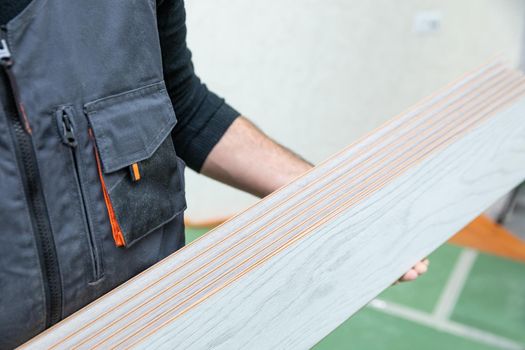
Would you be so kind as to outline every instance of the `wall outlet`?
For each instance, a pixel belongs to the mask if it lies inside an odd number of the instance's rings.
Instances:
[[[413,19],[413,32],[420,34],[436,33],[440,31],[442,26],[442,15],[441,11],[423,11],[416,13]]]

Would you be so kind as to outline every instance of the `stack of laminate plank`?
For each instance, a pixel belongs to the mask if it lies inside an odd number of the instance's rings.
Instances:
[[[24,347],[61,349],[154,348],[177,349],[301,349],[310,347],[390,285],[415,262],[430,253],[502,195],[525,178],[525,80],[522,74],[499,62],[492,62],[468,74],[395,118],[294,181],[209,233],[68,318],[28,343]]]

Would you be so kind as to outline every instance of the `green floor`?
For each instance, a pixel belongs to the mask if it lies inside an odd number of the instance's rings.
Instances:
[[[402,315],[392,315],[378,308],[366,307],[331,333],[315,346],[315,350],[357,349],[372,350],[386,349],[398,350],[443,349],[466,350],[503,349],[510,348],[525,349],[525,264],[480,253],[479,252],[466,279],[456,304],[448,320],[459,328],[466,327],[482,335],[477,336],[458,334],[448,330],[441,330],[432,324],[427,326],[418,321]],[[463,249],[450,245],[445,245],[432,254],[430,271],[416,282],[403,284],[392,287],[380,295],[378,299],[430,316],[434,309]],[[486,335],[503,339],[508,342],[500,346],[480,338]],[[187,232],[187,242],[191,241],[207,231],[190,229]]]

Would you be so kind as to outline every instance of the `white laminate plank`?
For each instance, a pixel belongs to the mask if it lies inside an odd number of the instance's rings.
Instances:
[[[433,157],[428,159],[341,217],[260,266],[249,274],[205,300],[191,311],[176,319],[139,345],[144,348],[165,349],[171,348],[216,349],[250,348],[265,349],[306,349],[314,344],[383,290],[417,260],[427,255],[503,194],[525,178],[525,99],[494,117]]]

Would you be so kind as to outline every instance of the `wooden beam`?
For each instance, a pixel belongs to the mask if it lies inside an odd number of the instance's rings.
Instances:
[[[418,260],[428,255],[497,199],[525,178],[525,79],[521,73],[496,62],[482,67],[411,108],[293,182],[37,337],[21,348],[89,349],[94,348],[211,349],[305,349],[313,345],[384,290]]]

